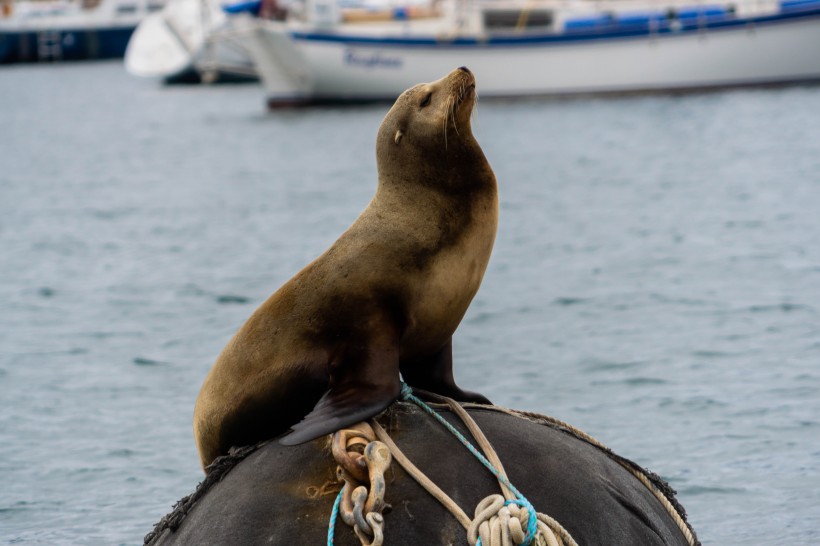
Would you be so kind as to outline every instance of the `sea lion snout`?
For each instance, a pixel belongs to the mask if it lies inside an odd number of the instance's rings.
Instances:
[[[475,87],[476,82],[474,74],[465,66],[461,66],[450,73],[439,81],[442,82],[452,82],[452,85],[464,87]]]

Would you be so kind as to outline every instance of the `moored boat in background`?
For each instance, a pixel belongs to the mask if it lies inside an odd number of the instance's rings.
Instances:
[[[46,1],[28,0],[22,1],[0,0],[0,63],[57,61],[122,58],[128,42],[139,21],[149,13],[163,8],[164,0],[68,0]]]
[[[813,81],[820,79],[820,0],[755,1],[740,3],[709,3],[674,0],[663,4],[624,0],[616,2],[492,1],[464,2],[445,0],[425,8],[391,9],[386,17],[353,17],[326,0],[308,0],[303,10],[282,21],[256,20],[256,28],[242,36],[266,88],[269,106],[308,102],[389,100],[414,83],[431,80],[455,66],[466,65],[482,80],[482,97],[508,97],[678,90]]]
[[[160,79],[167,83],[190,83],[224,81],[256,81],[257,77],[252,59],[238,38],[243,28],[242,17],[229,18],[223,10],[219,0],[171,0],[163,10],[146,18],[138,27],[128,45],[125,57],[126,68],[132,75]]]

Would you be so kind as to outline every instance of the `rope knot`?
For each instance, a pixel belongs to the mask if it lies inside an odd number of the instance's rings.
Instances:
[[[527,537],[527,530],[529,526],[530,514],[529,510],[520,506],[518,501],[506,501],[501,494],[494,494],[485,498],[476,506],[475,515],[468,529],[468,541],[471,546],[479,544],[483,546],[498,546],[530,544],[533,537]]]

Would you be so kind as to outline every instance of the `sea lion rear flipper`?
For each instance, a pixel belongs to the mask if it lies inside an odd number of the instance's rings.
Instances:
[[[365,361],[353,365],[347,364],[342,368],[347,370],[343,378],[331,378],[331,387],[322,397],[311,412],[292,428],[292,432],[280,438],[281,445],[297,445],[334,432],[346,426],[360,422],[376,415],[385,409],[398,398],[401,390],[398,366],[398,347],[390,347],[379,350],[371,348]]]
[[[461,402],[471,402],[491,405],[491,401],[479,393],[461,390],[455,383],[452,368],[452,336],[438,353],[426,359],[401,363],[401,373],[404,379],[410,386],[455,399]]]

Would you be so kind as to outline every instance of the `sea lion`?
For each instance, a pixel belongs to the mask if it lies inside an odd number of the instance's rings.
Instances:
[[[387,408],[400,394],[400,374],[409,385],[465,401],[490,403],[483,395],[462,391],[453,380],[451,338],[479,287],[493,247],[497,226],[498,202],[495,176],[471,130],[471,114],[476,100],[474,75],[464,66],[433,83],[417,85],[401,94],[382,122],[377,137],[378,183],[376,193],[364,211],[328,250],[293,277],[257,309],[223,349],[204,382],[194,411],[194,432],[203,469],[232,446],[247,445],[294,430],[280,441],[287,446],[302,443],[375,415]]]

